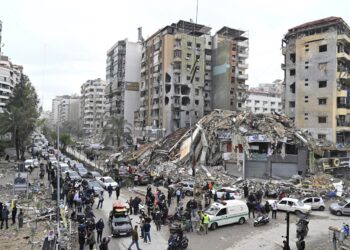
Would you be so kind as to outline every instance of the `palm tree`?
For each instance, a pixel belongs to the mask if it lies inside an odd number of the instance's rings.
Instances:
[[[107,145],[110,143],[114,146],[120,147],[122,143],[126,142],[128,144],[132,144],[131,127],[130,129],[131,124],[119,117],[110,117],[106,124],[103,128],[104,144]]]

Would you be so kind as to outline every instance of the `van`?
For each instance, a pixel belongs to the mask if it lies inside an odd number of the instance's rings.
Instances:
[[[220,226],[231,224],[235,223],[244,224],[248,217],[248,208],[245,202],[238,200],[226,200],[228,201],[217,202],[213,203],[205,212],[209,217],[209,223],[208,227],[213,230]]]

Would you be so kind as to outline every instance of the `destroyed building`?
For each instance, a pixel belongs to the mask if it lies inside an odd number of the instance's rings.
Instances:
[[[305,174],[309,166],[313,167],[314,159],[314,154],[322,155],[321,145],[307,133],[295,128],[292,121],[287,117],[278,113],[268,114],[238,113],[226,110],[216,110],[205,116],[189,129],[184,128],[176,131],[163,139],[144,145],[138,150],[123,156],[121,161],[128,164],[147,166],[161,166],[164,171],[164,163],[170,163],[174,166],[190,169],[191,164],[195,164],[196,169],[207,168],[220,165],[224,167],[229,174],[246,178],[250,177],[267,178],[273,177],[288,178],[295,174]]]

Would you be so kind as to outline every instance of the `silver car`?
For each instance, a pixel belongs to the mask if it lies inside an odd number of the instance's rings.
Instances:
[[[132,227],[131,220],[129,217],[130,216],[120,217],[115,217],[113,216],[110,221],[111,232],[113,235],[114,236],[121,236],[123,235],[130,236],[132,231]]]
[[[325,209],[325,205],[323,199],[320,197],[307,197],[302,200],[304,204],[311,205],[311,207],[313,210],[317,210],[324,211]]]
[[[329,208],[329,209],[331,213],[339,216],[342,215],[350,215],[350,198],[347,198],[337,203],[332,203]]]

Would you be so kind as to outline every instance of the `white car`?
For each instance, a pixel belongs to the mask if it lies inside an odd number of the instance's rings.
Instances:
[[[119,186],[117,182],[114,181],[111,177],[107,176],[102,176],[104,177],[96,177],[96,179],[99,183],[104,189],[108,189],[107,188],[110,184],[113,188],[114,189],[118,186]]]
[[[231,199],[238,199],[238,200],[242,198],[242,197],[241,193],[239,189],[234,187],[223,187],[216,190],[212,190],[212,194],[214,195],[216,191],[217,195],[218,200],[219,198],[220,200],[223,195],[224,200],[225,198],[226,200],[226,193],[229,193]]]
[[[69,165],[63,162],[59,162],[58,165],[59,163],[60,170],[62,174],[62,175],[68,171],[70,171],[71,170],[69,166],[67,166]]]
[[[293,212],[297,214],[301,214],[299,213],[306,214],[310,214],[311,212],[311,206],[303,203],[302,201],[294,198],[288,198],[286,197],[277,202],[277,209],[282,211],[289,212]],[[274,202],[274,200],[270,200],[268,201],[270,205]]]
[[[323,199],[320,197],[307,197],[302,200],[304,204],[310,205],[312,209],[317,210],[324,211],[325,209],[325,205]]]
[[[34,164],[34,159],[27,159],[27,161],[26,159],[24,163],[25,169],[26,170],[30,169],[29,168],[33,169],[35,167]]]

